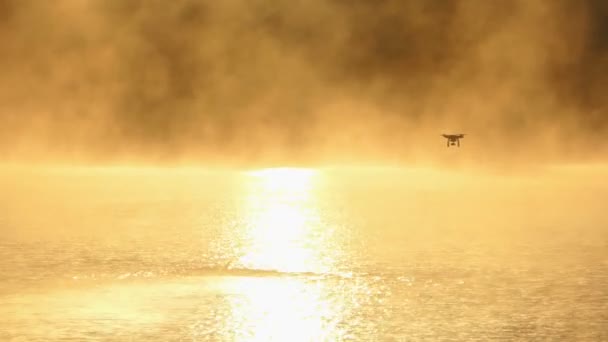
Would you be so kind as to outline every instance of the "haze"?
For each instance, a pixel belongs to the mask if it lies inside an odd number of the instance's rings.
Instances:
[[[550,162],[605,160],[606,150],[606,74],[608,70],[608,8],[602,0],[570,1],[510,1],[498,3],[479,0],[457,1],[244,1],[108,1],[98,0],[53,2],[2,0],[0,4],[1,73],[0,148],[5,159],[53,162],[98,163],[164,163],[261,165],[314,164],[341,162],[391,162],[424,164],[446,162],[440,132],[470,133],[457,157],[478,163],[543,161]]]
[[[608,113],[608,2],[601,0],[181,0],[0,0],[0,340],[227,341],[457,340],[468,341],[543,340],[608,341]],[[442,133],[466,133],[459,146],[447,147]]]

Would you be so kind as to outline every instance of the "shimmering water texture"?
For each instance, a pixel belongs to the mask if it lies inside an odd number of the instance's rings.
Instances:
[[[273,169],[238,172],[194,170],[90,169],[4,170],[0,182],[5,191],[0,194],[0,341],[17,341],[453,341],[536,340],[597,341],[608,340],[608,218],[605,212],[608,195],[605,170],[547,170],[540,175],[498,176],[427,170],[383,169],[347,170]]]

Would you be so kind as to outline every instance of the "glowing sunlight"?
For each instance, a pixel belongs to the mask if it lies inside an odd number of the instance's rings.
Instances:
[[[227,279],[224,285],[229,290],[239,294],[239,297],[231,297],[230,303],[232,312],[230,320],[235,334],[232,340],[241,341],[310,341],[337,340],[343,332],[337,326],[340,316],[334,310],[341,307],[324,298],[324,288],[317,286],[307,286],[304,280],[291,278],[239,278]]]
[[[248,173],[250,180],[245,207],[246,212],[245,233],[247,242],[242,252],[240,262],[243,267],[255,269],[275,270],[283,272],[323,272],[331,267],[331,258],[324,256],[330,248],[318,212],[318,205],[313,194],[318,174],[315,170],[299,169],[267,169]],[[277,277],[244,277],[226,279],[224,286],[239,295],[230,299],[232,329],[235,333],[233,340],[262,341],[276,340],[281,341],[315,341],[339,338],[341,330],[336,328],[335,318],[340,318],[332,310],[332,306],[324,296],[322,286],[308,286],[305,279]]]
[[[317,173],[313,170],[301,169],[268,169],[249,173],[252,181],[246,205],[247,214],[246,231],[248,243],[240,260],[243,266],[256,269],[269,269],[287,272],[307,272],[323,270],[318,251],[322,246],[322,241],[319,241],[319,234],[315,234],[320,222],[314,199],[311,195]]]

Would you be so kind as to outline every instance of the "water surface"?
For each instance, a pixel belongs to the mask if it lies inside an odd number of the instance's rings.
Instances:
[[[192,169],[48,169],[4,168],[0,180],[0,296],[0,340],[33,341],[115,340],[120,341],[319,341],[363,340],[416,341],[562,340],[595,341],[608,340],[608,217],[605,211],[608,195],[605,169],[552,169],[533,174],[508,176],[422,169],[272,169],[244,172]]]

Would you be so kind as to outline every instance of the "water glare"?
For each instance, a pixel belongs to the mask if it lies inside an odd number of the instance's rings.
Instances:
[[[250,172],[251,182],[249,187],[246,206],[246,245],[242,256],[239,261],[244,267],[256,269],[268,269],[286,272],[318,272],[327,271],[329,260],[321,260],[321,252],[324,248],[321,238],[319,210],[312,195],[318,173],[314,170],[281,168]]]
[[[289,273],[320,273],[331,270],[332,258],[323,258],[323,253],[329,246],[323,240],[322,225],[316,200],[313,194],[319,175],[318,171],[306,169],[279,168],[248,172],[249,181],[245,207],[245,244],[239,262],[245,269],[272,270]],[[330,328],[332,318],[339,317],[338,313],[332,312],[331,305],[320,282],[304,278],[270,277],[242,277],[225,279],[224,288],[236,295],[229,298],[231,314],[225,325],[235,332],[231,338],[237,341],[318,341],[337,338],[338,329]]]
[[[333,306],[324,296],[325,291],[322,286],[312,286],[303,279],[291,278],[235,278],[226,280],[225,287],[228,291],[233,291],[238,295],[230,297],[230,302],[232,315],[226,325],[235,331],[234,341],[313,341],[334,340],[339,332],[332,325],[332,319],[338,314],[332,310]]]

